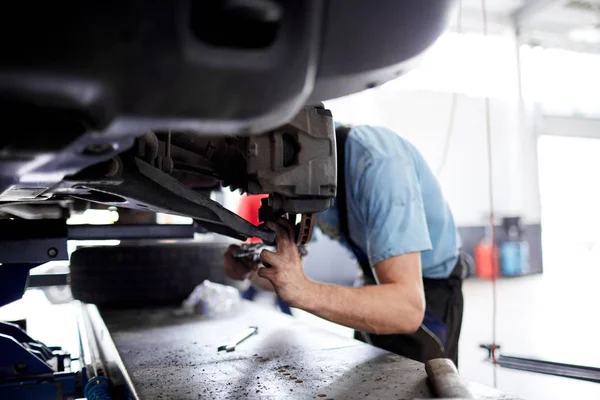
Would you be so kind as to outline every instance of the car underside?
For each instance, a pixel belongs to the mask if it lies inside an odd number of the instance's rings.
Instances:
[[[262,222],[284,216],[298,222],[298,244],[310,240],[314,214],[329,208],[336,193],[336,157],[333,115],[318,102],[376,86],[405,73],[416,58],[443,30],[452,0],[376,1],[339,1],[211,0],[205,1],[66,3],[17,2],[6,7],[0,18],[3,63],[0,69],[0,112],[3,128],[0,138],[0,218],[50,218],[87,203],[188,216],[208,230],[239,239],[256,237],[273,244],[275,232],[253,225],[209,198],[209,192],[222,186],[250,194],[269,194],[259,211]]]
[[[263,224],[283,217],[294,223],[300,255],[311,237],[316,215],[332,205],[339,188],[334,116],[321,102],[374,87],[404,74],[443,31],[455,0],[208,0],[48,2],[25,0],[3,4],[0,20],[0,307],[21,299],[27,288],[43,288],[49,301],[74,305],[74,326],[53,319],[43,330],[55,327],[66,337],[76,332],[78,357],[72,358],[66,347],[49,347],[28,335],[24,326],[0,321],[0,398],[158,398],[181,398],[193,392],[172,387],[158,378],[171,368],[170,344],[193,343],[194,350],[183,352],[207,364],[213,356],[193,352],[212,349],[204,332],[192,326],[190,340],[184,335],[181,303],[203,287],[211,286],[212,299],[198,302],[197,307],[217,302],[221,290],[232,295],[225,305],[240,297],[224,276],[224,252],[234,250],[229,239],[195,233],[207,231],[242,240],[253,237],[263,241],[242,247],[232,257],[255,260],[264,247],[275,245],[276,233]],[[151,343],[142,353],[154,355],[159,363],[135,361],[132,369],[150,364],[156,371],[144,379],[161,394],[147,393],[130,378],[120,355],[141,352],[115,348],[118,332],[106,330],[110,312],[128,311],[125,319],[139,326],[158,319],[140,314],[139,307],[181,316],[164,346],[155,328],[146,338],[135,333],[135,343]],[[262,194],[258,226],[224,207],[211,194],[224,188],[248,194]],[[118,224],[70,225],[66,218],[89,208],[118,209]],[[170,372],[168,380],[193,383],[194,397],[214,397],[202,385],[214,379],[178,379]],[[157,224],[157,212],[193,218],[194,224]],[[279,319],[247,308],[249,314],[260,314],[263,333],[276,327]],[[213,335],[238,329],[241,320],[230,319],[230,325],[208,329]],[[175,370],[184,374],[194,371],[191,364]],[[280,342],[262,333],[270,344]]]

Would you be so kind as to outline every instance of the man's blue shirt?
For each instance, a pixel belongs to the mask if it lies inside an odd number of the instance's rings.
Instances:
[[[345,163],[346,197],[348,213],[348,226],[351,238],[367,256],[371,266],[395,256],[413,252],[421,252],[422,270],[424,278],[447,278],[456,264],[460,242],[454,221],[436,178],[418,150],[407,141],[388,129],[369,126],[355,126],[350,130],[345,146]],[[339,211],[335,206],[317,215],[317,224],[323,233],[349,246],[339,232]]]

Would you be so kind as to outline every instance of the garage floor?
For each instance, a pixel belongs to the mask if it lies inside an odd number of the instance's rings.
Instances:
[[[600,366],[600,350],[597,343],[600,321],[593,307],[600,302],[600,247],[572,246],[568,248],[563,245],[550,246],[545,241],[544,254],[545,271],[544,275],[498,280],[498,319],[497,340],[506,355],[515,355],[568,363]],[[460,372],[467,379],[493,386],[493,367],[483,361],[487,353],[479,348],[479,344],[491,342],[492,287],[489,281],[469,280],[464,283],[465,311],[460,347]],[[497,368],[497,385],[499,389],[526,399],[600,398],[600,384],[506,369]],[[313,316],[296,311],[295,315],[307,321],[348,336],[352,334],[351,330],[322,321]]]

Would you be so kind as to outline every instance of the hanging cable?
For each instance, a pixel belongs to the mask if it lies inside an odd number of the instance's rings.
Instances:
[[[454,92],[453,91],[450,106],[449,117],[445,135],[445,139],[440,163],[437,170],[437,177],[440,177],[446,163],[450,145],[452,135],[454,131],[454,124],[456,112],[457,103],[458,99],[458,93]],[[456,30],[458,34],[462,33],[462,0],[459,0],[457,15]]]
[[[450,108],[449,118],[446,132],[444,145],[441,157],[441,161],[438,167],[437,173],[437,177],[439,178],[445,166],[448,154],[450,141],[453,131],[454,122],[455,118],[458,95],[456,92],[454,92],[451,99]]]
[[[492,351],[493,373],[493,387],[497,388],[497,371],[496,352],[497,346],[496,342],[497,320],[497,289],[496,285],[497,275],[496,260],[495,233],[494,201],[493,178],[492,145],[491,125],[490,98],[486,94],[485,101],[485,123],[487,142],[488,176],[489,204],[490,213],[489,214],[489,220],[492,250],[491,252],[492,278]],[[482,24],[484,37],[488,35],[487,15],[486,0],[481,0]]]

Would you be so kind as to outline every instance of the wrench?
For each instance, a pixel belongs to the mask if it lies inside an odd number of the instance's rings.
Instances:
[[[218,347],[218,352],[225,350],[225,351],[230,352],[235,351],[237,345],[238,345],[250,337],[258,333],[258,327],[254,326],[251,326],[246,329],[238,336],[229,343],[225,345]]]
[[[260,254],[264,249],[275,251],[275,247],[271,246],[268,246],[263,243],[243,243],[238,250],[233,253],[233,258],[237,259],[242,258],[249,258],[252,262],[256,263],[260,263]],[[298,245],[298,252],[301,258],[307,255],[308,253],[305,245]]]

